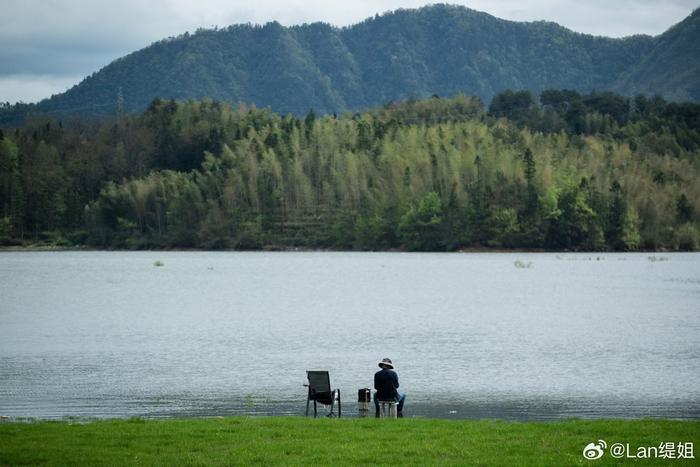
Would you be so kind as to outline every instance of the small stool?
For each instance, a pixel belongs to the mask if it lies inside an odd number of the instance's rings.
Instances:
[[[397,407],[398,403],[395,401],[383,401],[379,400],[380,412],[380,418],[397,418]]]
[[[358,390],[358,407],[359,417],[367,417],[369,413],[371,400],[371,390],[368,388],[362,388]]]

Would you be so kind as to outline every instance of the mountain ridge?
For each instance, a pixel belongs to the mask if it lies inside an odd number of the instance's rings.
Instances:
[[[549,88],[567,88],[579,91],[608,90],[630,94],[659,94],[671,100],[700,100],[700,41],[699,10],[658,36],[636,35],[618,39],[579,33],[549,21],[520,22],[505,20],[461,6],[438,4],[415,9],[399,9],[341,28],[319,22],[285,27],[274,21],[262,25],[240,24],[220,29],[204,29],[161,40],[117,59],[63,93],[26,107],[31,112],[99,116],[117,113],[120,95],[124,112],[142,112],[155,97],[180,100],[210,98],[223,101],[243,102],[283,113],[303,114],[312,108],[318,113],[356,111],[391,101],[459,93],[475,95],[486,101],[504,89],[525,89],[536,93]]]

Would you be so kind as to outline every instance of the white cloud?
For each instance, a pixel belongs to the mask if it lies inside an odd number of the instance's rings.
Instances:
[[[698,5],[697,0],[585,0],[452,0],[445,3],[459,4],[503,18],[518,21],[547,20],[557,22],[579,32],[619,37],[637,33],[660,34],[673,24],[683,19]],[[437,2],[429,0],[363,0],[341,1],[307,0],[256,0],[253,4],[226,0],[192,0],[180,1],[170,0],[171,16],[177,18],[180,25],[190,25],[189,29],[212,25],[223,26],[243,22],[264,23],[275,19],[285,25],[319,21],[329,22],[339,26],[351,25],[375,14],[401,8],[415,8]]]
[[[482,10],[503,18],[518,21],[528,21],[545,20],[552,21],[578,32],[613,37],[623,37],[636,34],[658,35],[686,17],[698,6],[697,0],[668,0],[664,1],[652,0],[589,0],[583,1],[537,0],[522,1],[518,0],[501,0],[494,2],[486,0],[473,0],[469,2],[473,8]]]
[[[83,79],[83,76],[30,75],[8,75],[6,76],[0,76],[0,102],[7,102],[14,103],[20,101],[27,103],[36,102],[53,94],[62,93]]]

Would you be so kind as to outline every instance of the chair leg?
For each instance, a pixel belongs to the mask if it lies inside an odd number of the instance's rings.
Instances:
[[[338,405],[338,418],[341,418],[341,402],[340,389],[337,389]]]
[[[309,409],[310,399],[307,395],[306,409],[305,416],[308,416],[309,412]]]
[[[314,418],[317,418],[317,403],[315,399],[314,402]]]

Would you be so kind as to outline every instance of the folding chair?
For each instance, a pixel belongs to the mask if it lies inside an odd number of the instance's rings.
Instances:
[[[339,389],[331,389],[329,375],[329,371],[307,371],[308,387],[308,393],[306,407],[306,416],[308,416],[310,402],[313,401],[314,411],[314,418],[317,418],[317,402],[330,408],[329,413],[325,416],[334,417],[334,407],[336,400],[338,407],[338,417],[341,417],[341,401]]]

